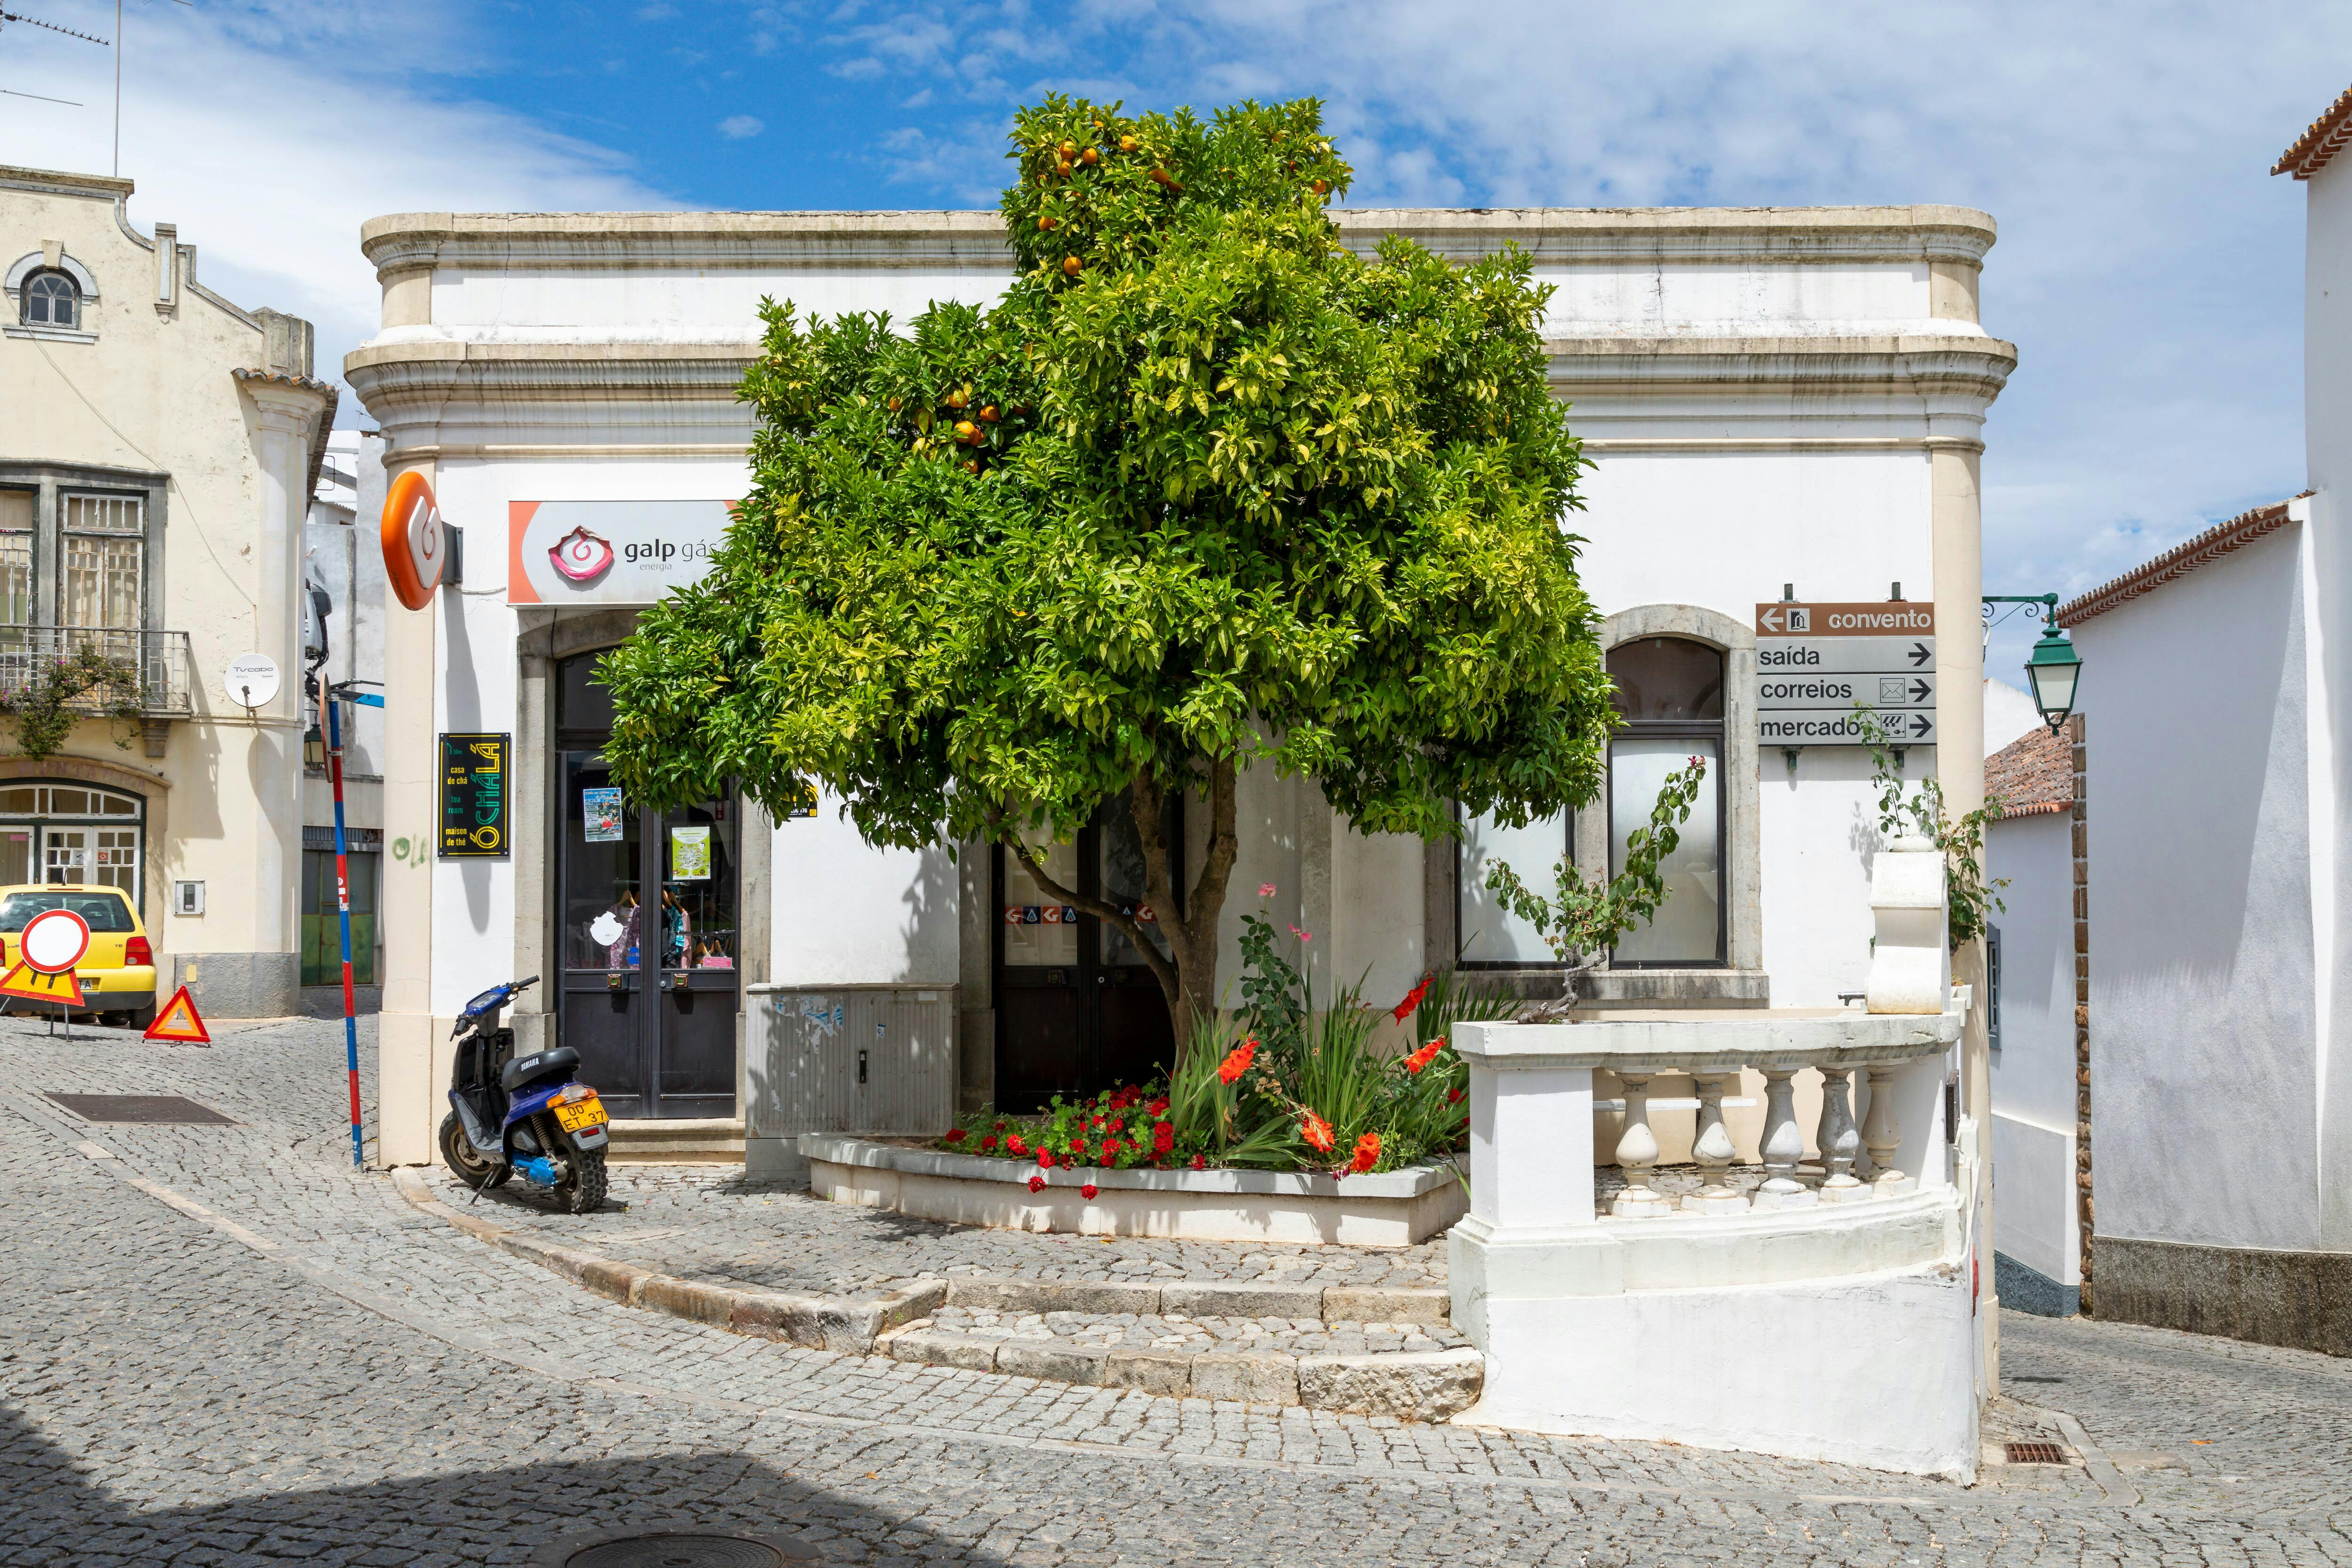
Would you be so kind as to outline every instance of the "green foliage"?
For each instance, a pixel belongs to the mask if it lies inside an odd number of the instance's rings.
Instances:
[[[1874,713],[1857,704],[1854,718],[1873,754],[1874,779],[1879,789],[1879,831],[1885,837],[1916,836],[1932,841],[1948,859],[1948,945],[1954,951],[1985,933],[1992,912],[2006,912],[1998,890],[2009,885],[2009,879],[1985,880],[1982,864],[1984,835],[1989,823],[2001,816],[2005,802],[1996,794],[1956,821],[1948,818],[1939,781],[1931,776],[1907,793],[1891,754],[1891,738]]]
[[[1507,862],[1496,862],[1486,884],[1511,913],[1528,922],[1559,959],[1571,966],[1569,980],[1572,998],[1575,974],[1596,965],[1622,934],[1653,918],[1669,893],[1659,868],[1679,845],[1679,831],[1693,809],[1706,772],[1705,759],[1696,757],[1664,781],[1646,826],[1629,833],[1622,856],[1622,870],[1605,881],[1585,878],[1566,856],[1555,865],[1556,894],[1550,901],[1530,892]]]
[[[31,759],[47,758],[61,748],[79,721],[95,716],[114,721],[114,742],[118,749],[128,749],[131,741],[125,725],[143,712],[140,672],[135,663],[109,656],[94,644],[82,643],[65,654],[39,658],[24,684],[0,696],[0,710],[13,721],[19,753]]]
[[[1106,807],[1131,811],[1145,839],[1146,888],[1173,956],[1164,960],[1115,907],[1047,888],[1136,937],[1168,995],[1181,1041],[1215,995],[1216,928],[1234,851],[1234,779],[1253,764],[1305,773],[1362,831],[1451,833],[1453,801],[1517,822],[1590,798],[1610,716],[1592,615],[1562,526],[1584,458],[1548,387],[1539,326],[1548,292],[1516,250],[1458,267],[1402,238],[1351,251],[1323,209],[1349,178],[1311,100],[1160,116],[1055,96],[1017,115],[1003,213],[1018,274],[995,307],[937,303],[899,329],[874,314],[818,320],[763,301],[764,340],[740,394],[754,407],[753,483],[707,577],[665,600],[599,668],[616,702],[611,756],[618,782],[650,806],[700,799],[730,779],[774,812],[821,781],[875,844],[1067,840]],[[1180,888],[1158,824],[1170,790],[1204,800],[1208,850],[1191,888]]]

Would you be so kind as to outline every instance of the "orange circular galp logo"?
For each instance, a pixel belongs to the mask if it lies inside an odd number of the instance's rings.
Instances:
[[[412,469],[397,476],[389,486],[382,518],[382,544],[388,580],[400,601],[410,610],[427,608],[442,579],[448,552],[443,524],[431,487],[421,474]]]

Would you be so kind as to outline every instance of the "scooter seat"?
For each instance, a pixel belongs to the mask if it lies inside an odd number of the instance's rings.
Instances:
[[[501,1087],[510,1093],[533,1081],[560,1074],[568,1074],[579,1066],[580,1057],[577,1051],[567,1047],[559,1047],[511,1061],[503,1070],[500,1080]]]

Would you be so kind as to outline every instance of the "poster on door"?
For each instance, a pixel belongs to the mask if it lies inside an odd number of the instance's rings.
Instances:
[[[712,874],[710,828],[706,826],[672,827],[669,831],[671,847],[671,881],[709,880]]]
[[[625,837],[621,790],[617,787],[583,789],[583,798],[585,841],[592,843],[622,841]]]

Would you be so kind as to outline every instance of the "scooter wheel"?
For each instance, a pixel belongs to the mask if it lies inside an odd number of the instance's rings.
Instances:
[[[512,1175],[510,1166],[484,1159],[474,1151],[454,1111],[446,1114],[439,1130],[439,1147],[445,1165],[464,1184],[478,1190],[505,1186]]]
[[[606,1153],[604,1149],[583,1152],[575,1148],[568,1152],[566,1174],[559,1180],[554,1195],[559,1205],[569,1214],[579,1215],[593,1212],[604,1204],[608,1188]]]

